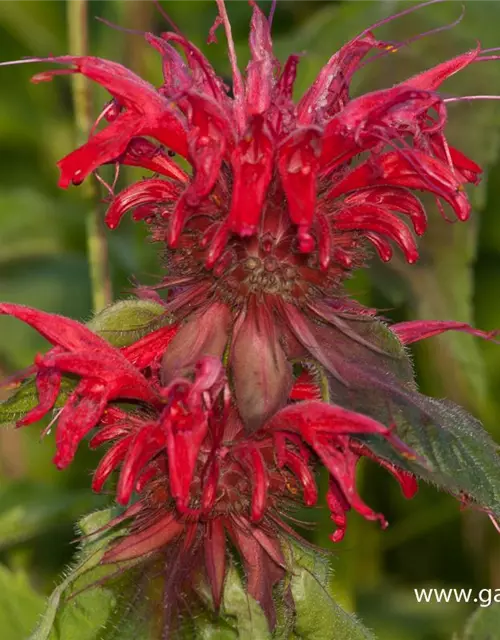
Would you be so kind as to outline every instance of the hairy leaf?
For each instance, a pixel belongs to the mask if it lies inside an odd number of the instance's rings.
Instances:
[[[499,590],[489,589],[492,599],[491,606],[483,606],[478,608],[469,619],[466,625],[463,640],[495,640],[498,636],[500,628],[500,594]]]
[[[309,550],[287,541],[283,548],[288,551],[288,561],[293,568],[290,580],[290,588],[296,610],[293,630],[296,637],[305,640],[315,640],[319,638],[335,638],[335,640],[373,640],[374,636],[353,616],[344,611],[334,600],[332,593],[331,575],[327,555]]]
[[[79,527],[83,536],[83,544],[75,565],[66,572],[66,577],[50,596],[44,616],[29,640],[66,640],[70,638],[81,640],[152,640],[158,636],[154,633],[158,620],[145,611],[150,601],[148,592],[152,587],[152,581],[146,580],[141,572],[137,572],[132,563],[119,570],[116,565],[99,565],[108,544],[118,533],[98,533],[109,521],[114,514],[112,508],[86,516],[80,523]]]

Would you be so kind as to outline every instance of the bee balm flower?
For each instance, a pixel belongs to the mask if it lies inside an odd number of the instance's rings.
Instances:
[[[150,226],[153,239],[162,244],[167,276],[146,294],[158,297],[163,325],[119,349],[75,321],[12,304],[0,304],[0,313],[17,317],[37,329],[54,347],[18,377],[36,376],[38,403],[18,423],[35,423],[57,406],[63,378],[74,384],[57,415],[55,462],[60,469],[70,464],[81,441],[92,433],[91,446],[109,445],[94,475],[93,488],[99,492],[113,472],[119,471],[116,500],[127,509],[111,526],[127,521],[130,528],[107,549],[103,562],[120,562],[164,551],[180,578],[203,566],[216,610],[220,606],[230,541],[244,564],[248,592],[261,604],[272,627],[275,621],[272,589],[290,571],[281,547],[284,534],[295,535],[286,520],[293,506],[317,504],[316,469],[322,465],[330,478],[326,498],[336,528],[331,540],[342,540],[350,508],[385,527],[385,519],[362,502],[355,485],[355,467],[361,456],[372,458],[396,476],[407,498],[416,492],[416,482],[404,462],[417,461],[423,476],[432,479],[433,463],[445,487],[468,501],[467,491],[442,471],[434,450],[431,461],[422,460],[412,451],[418,430],[430,441],[430,428],[449,436],[448,415],[461,417],[472,434],[472,417],[419,394],[404,345],[454,329],[489,339],[494,337],[457,322],[406,322],[388,328],[374,312],[348,298],[342,285],[354,269],[364,265],[373,248],[385,262],[391,259],[394,244],[410,264],[419,259],[416,237],[425,233],[428,221],[417,191],[433,195],[441,211],[446,204],[459,221],[469,218],[470,206],[464,186],[478,183],[482,169],[446,141],[447,102],[438,91],[448,77],[475,63],[491,59],[477,47],[390,88],[352,97],[351,78],[371,53],[393,49],[367,29],[334,54],[302,97],[294,102],[292,93],[299,57],[292,54],[282,66],[273,54],[269,22],[254,1],[250,32],[250,61],[244,75],[239,71],[224,1],[218,0],[218,24],[225,27],[232,73],[232,95],[199,49],[179,33],[145,34],[146,42],[160,54],[164,82],[157,88],[116,62],[88,56],[60,56],[49,59],[64,68],[36,75],[34,81],[49,80],[55,75],[80,73],[101,85],[112,95],[85,144],[59,161],[61,188],[80,183],[105,165],[140,167],[153,173],[115,194],[113,187],[105,221],[112,230],[127,212]],[[172,159],[176,153],[192,166],[188,173]],[[155,293],[168,288],[166,301]]]
[[[106,164],[139,166],[154,173],[112,196],[105,222],[114,229],[126,212],[150,225],[153,238],[164,245],[167,274],[161,286],[177,292],[165,308],[182,325],[162,363],[166,374],[181,374],[205,354],[221,358],[226,349],[237,403],[248,432],[257,428],[285,404],[293,383],[291,361],[312,359],[323,366],[331,378],[341,383],[338,393],[359,382],[358,364],[390,369],[383,344],[365,331],[372,313],[347,300],[342,285],[353,269],[364,265],[371,247],[387,262],[396,245],[410,264],[418,259],[416,236],[426,232],[427,216],[415,192],[432,193],[441,209],[446,203],[460,221],[469,218],[470,205],[463,185],[478,182],[481,168],[446,141],[446,102],[438,92],[442,83],[453,74],[486,58],[478,47],[423,72],[395,86],[355,97],[350,94],[350,80],[369,54],[394,49],[366,29],[334,54],[302,97],[295,103],[292,93],[299,56],[293,55],[282,65],[273,53],[269,22],[254,1],[250,32],[250,60],[244,76],[238,68],[224,1],[218,0],[218,23],[225,27],[232,73],[232,97],[201,51],[179,33],[145,34],[146,42],[158,51],[165,80],[156,88],[118,63],[92,57],[59,56],[49,60],[69,68],[39,73],[33,81],[47,80],[62,73],[80,73],[106,88],[113,98],[99,118],[106,126],[91,133],[88,142],[59,161],[61,187],[79,183]],[[188,174],[171,158],[171,151],[186,159],[193,169]],[[351,363],[345,363],[347,351],[352,353]]]

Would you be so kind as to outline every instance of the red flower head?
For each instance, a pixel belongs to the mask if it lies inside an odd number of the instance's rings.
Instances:
[[[274,623],[272,590],[287,568],[281,545],[283,532],[293,534],[286,517],[296,504],[314,505],[319,500],[314,471],[321,464],[330,476],[326,500],[336,527],[332,540],[341,540],[350,508],[385,526],[385,519],[362,502],[355,489],[355,467],[361,455],[373,458],[395,475],[408,498],[417,490],[410,458],[427,479],[442,472],[435,450],[422,462],[412,451],[434,429],[450,439],[450,420],[459,414],[468,436],[474,432],[471,416],[419,394],[404,345],[453,329],[489,338],[493,336],[454,322],[408,322],[389,328],[368,309],[347,298],[341,284],[354,268],[364,265],[372,245],[383,260],[390,260],[394,242],[410,264],[418,258],[415,236],[426,232],[426,214],[414,190],[433,194],[441,210],[445,202],[461,221],[471,213],[464,185],[478,182],[481,169],[445,140],[446,101],[437,91],[443,81],[466,66],[494,57],[481,55],[479,46],[393,87],[352,98],[349,89],[352,76],[368,54],[391,49],[367,29],[334,54],[298,103],[291,98],[299,56],[292,55],[282,67],[273,55],[269,22],[254,1],[250,33],[251,58],[244,77],[239,72],[224,1],[217,0],[219,15],[215,26],[224,25],[233,75],[232,96],[200,51],[179,33],[145,34],[146,41],[159,52],[163,65],[164,84],[156,88],[117,63],[91,57],[60,56],[49,60],[70,68],[37,74],[35,82],[63,73],[80,73],[104,86],[112,94],[86,144],[59,161],[61,187],[80,183],[103,165],[135,165],[155,174],[112,195],[105,221],[114,229],[128,210],[151,226],[153,239],[165,244],[167,278],[155,289],[169,288],[159,328],[120,350],[75,321],[11,304],[0,305],[0,312],[28,322],[55,346],[19,377],[36,376],[39,403],[18,424],[30,424],[52,411],[60,397],[61,380],[69,376],[73,387],[57,417],[55,464],[61,469],[70,463],[81,440],[93,430],[91,446],[110,445],[94,475],[93,488],[99,492],[112,472],[118,469],[117,502],[128,507],[113,525],[129,520],[130,531],[112,544],[103,561],[116,562],[167,550],[173,572],[204,566],[216,608],[220,604],[229,540],[238,551],[245,567],[248,589]],[[443,486],[467,500],[467,493],[445,468]],[[187,159],[193,170],[188,174],[174,162],[171,151]],[[492,492],[482,505],[490,512]]]
[[[232,97],[201,51],[179,33],[145,34],[145,39],[161,56],[164,82],[156,88],[118,63],[91,57],[60,56],[50,60],[70,68],[40,73],[33,81],[47,80],[62,73],[80,73],[105,87],[113,97],[96,122],[107,121],[103,129],[93,131],[87,143],[58,162],[61,172],[60,185],[78,184],[105,164],[141,166],[154,174],[112,195],[105,222],[114,229],[127,211],[151,226],[154,240],[165,243],[167,276],[161,286],[175,292],[165,309],[182,325],[162,363],[166,373],[181,375],[203,355],[228,356],[236,396],[247,431],[257,428],[287,401],[293,379],[290,361],[315,359],[345,389],[358,380],[358,365],[374,362],[385,348],[365,332],[371,313],[346,300],[341,284],[354,268],[364,264],[372,245],[383,260],[390,260],[394,242],[410,263],[419,258],[415,236],[426,232],[426,213],[414,190],[432,193],[441,211],[445,202],[459,220],[467,220],[471,208],[463,185],[478,182],[481,168],[445,141],[446,101],[438,92],[443,81],[468,66],[489,58],[477,47],[390,88],[351,98],[349,87],[353,75],[370,53],[393,50],[367,29],[334,54],[298,103],[291,99],[299,57],[293,54],[282,66],[273,54],[269,21],[254,1],[250,32],[250,60],[244,77],[238,68],[224,0],[217,0],[219,15],[208,40],[214,41],[216,26],[224,25],[232,71]],[[183,157],[193,166],[188,175],[171,159],[171,151]],[[345,363],[345,352],[352,352],[351,362]]]
[[[314,473],[320,462],[327,468],[330,480],[326,498],[336,529],[331,540],[340,541],[345,533],[346,513],[352,508],[370,520],[378,520],[385,527],[385,518],[368,507],[358,496],[355,485],[355,467],[361,455],[374,458],[397,478],[406,497],[411,497],[417,489],[414,477],[374,454],[356,438],[361,434],[375,434],[385,439],[406,456],[410,450],[385,426],[364,415],[313,399],[288,405],[252,434],[247,436],[220,360],[207,355],[197,362],[189,377],[168,379],[152,364],[168,343],[174,331],[169,325],[127,347],[117,350],[76,321],[13,304],[1,304],[0,312],[15,316],[40,331],[55,347],[44,356],[39,357],[25,375],[36,373],[39,404],[17,423],[19,427],[40,419],[54,407],[63,375],[72,374],[80,378],[58,415],[55,463],[61,468],[69,465],[79,443],[92,430],[91,448],[110,445],[95,472],[92,487],[99,492],[114,470],[121,467],[115,496],[119,504],[128,506],[135,492],[139,497],[111,526],[131,520],[131,529],[106,552],[103,562],[119,562],[161,551],[184,556],[178,570],[200,566],[196,559],[201,556],[216,608],[220,605],[227,560],[226,544],[229,539],[240,553],[246,572],[249,593],[259,602],[274,625],[273,586],[284,577],[287,566],[281,547],[284,534],[296,535],[286,521],[296,507],[316,505],[319,496]],[[315,383],[305,376],[293,386],[293,401],[316,396]],[[119,407],[123,401],[136,405],[132,413]],[[175,602],[174,592],[165,600]]]

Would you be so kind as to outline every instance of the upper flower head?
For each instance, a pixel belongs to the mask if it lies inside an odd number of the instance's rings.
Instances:
[[[293,54],[282,66],[274,56],[268,20],[254,1],[250,30],[250,60],[244,76],[238,68],[224,1],[217,0],[219,16],[209,38],[214,41],[216,26],[225,26],[232,74],[232,95],[199,49],[179,33],[145,34],[145,39],[161,56],[164,82],[157,88],[117,63],[92,57],[60,56],[50,60],[70,68],[42,72],[33,78],[37,82],[62,73],[80,73],[104,86],[113,97],[99,117],[87,143],[60,160],[61,187],[80,183],[104,164],[135,165],[154,173],[117,193],[107,184],[112,197],[105,219],[113,229],[128,210],[151,226],[154,239],[167,245],[165,256],[167,276],[161,286],[175,292],[166,309],[182,326],[162,364],[166,375],[181,374],[203,355],[228,356],[236,395],[247,430],[255,429],[285,403],[291,388],[291,360],[315,359],[336,379],[348,385],[357,374],[336,362],[343,349],[331,342],[337,339],[369,352],[353,359],[366,362],[385,349],[355,321],[371,313],[345,300],[342,283],[352,269],[363,264],[372,245],[384,261],[390,259],[394,242],[410,263],[419,258],[415,236],[425,233],[428,218],[414,190],[432,193],[441,211],[445,202],[460,221],[468,218],[471,208],[463,185],[478,182],[481,169],[445,140],[446,100],[437,93],[443,81],[464,68],[485,58],[478,47],[394,86],[356,97],[350,95],[350,79],[371,52],[377,57],[395,49],[366,29],[332,56],[306,93],[296,103],[292,95],[299,57]],[[173,151],[187,160],[193,169],[187,174],[171,157]]]
[[[61,187],[79,183],[105,163],[140,165],[162,177],[141,180],[113,198],[105,220],[113,229],[127,210],[135,210],[134,217],[155,224],[155,236],[179,251],[190,249],[190,264],[182,265],[182,272],[202,266],[224,272],[236,270],[243,253],[262,259],[269,253],[278,254],[282,271],[288,257],[293,263],[310,264],[331,276],[361,263],[369,241],[385,261],[392,256],[390,241],[397,243],[410,263],[419,257],[412,230],[420,236],[426,229],[426,215],[413,190],[426,191],[449,205],[460,220],[468,219],[470,208],[463,185],[477,182],[482,169],[445,141],[446,101],[437,93],[443,81],[469,65],[482,59],[479,46],[390,88],[351,98],[349,89],[352,76],[369,53],[395,49],[377,38],[367,29],[334,54],[299,101],[294,103],[292,93],[299,57],[293,54],[282,66],[273,54],[269,21],[254,1],[250,32],[250,59],[244,78],[238,68],[229,23],[223,0],[217,0],[219,16],[215,25],[224,24],[233,76],[232,95],[198,48],[178,33],[145,34],[145,40],[161,54],[164,82],[156,88],[117,63],[91,57],[60,56],[50,61],[70,66],[67,73],[80,73],[104,86],[113,97],[97,121],[107,120],[105,128],[92,133],[87,143],[61,160]],[[179,168],[164,147],[186,158],[193,168],[190,176]],[[33,78],[37,81],[50,79],[62,70],[42,72]],[[210,41],[215,40],[215,27],[210,33]],[[184,60],[175,47],[185,52]],[[363,153],[363,162],[354,162]]]

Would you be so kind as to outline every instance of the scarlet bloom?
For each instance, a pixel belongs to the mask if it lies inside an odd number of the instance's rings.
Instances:
[[[34,81],[47,80],[62,73],[80,73],[105,87],[113,97],[97,121],[108,123],[98,131],[94,128],[88,142],[59,161],[61,187],[79,183],[105,164],[140,166],[154,174],[112,194],[105,222],[114,229],[127,211],[151,226],[153,239],[166,245],[166,277],[160,286],[176,292],[165,309],[181,327],[161,365],[172,375],[182,375],[205,353],[221,358],[229,343],[229,363],[235,396],[247,430],[256,429],[287,401],[293,382],[291,360],[314,360],[322,366],[342,397],[350,386],[373,385],[381,376],[366,377],[366,368],[391,368],[375,330],[369,328],[373,313],[346,299],[342,285],[353,269],[363,265],[373,246],[383,260],[390,260],[394,242],[411,264],[419,258],[415,236],[424,234],[427,224],[425,211],[414,190],[432,193],[442,213],[444,202],[460,221],[469,218],[470,205],[463,185],[478,182],[481,168],[445,141],[446,101],[437,91],[448,77],[486,58],[479,46],[390,88],[351,98],[349,87],[353,75],[369,55],[395,50],[366,29],[334,54],[299,101],[293,102],[292,93],[299,56],[292,54],[282,66],[273,54],[269,21],[254,1],[250,30],[250,60],[244,77],[239,71],[224,1],[217,0],[219,14],[216,24],[225,26],[232,73],[232,97],[201,51],[179,33],[143,34],[148,44],[160,53],[164,82],[156,88],[116,62],[90,57],[61,56],[49,59],[70,68],[36,74]],[[175,151],[193,166],[189,175],[170,156]]]
[[[56,406],[63,377],[73,380],[73,389],[57,415],[55,464],[61,469],[70,463],[80,442],[92,432],[91,446],[109,445],[94,475],[93,488],[99,492],[114,470],[119,470],[116,500],[127,509],[113,524],[129,521],[129,531],[107,551],[103,562],[118,562],[165,550],[184,572],[204,565],[216,609],[221,601],[229,540],[242,557],[248,590],[275,624],[272,589],[288,569],[280,544],[284,533],[295,535],[286,520],[295,505],[313,506],[319,498],[314,471],[322,465],[330,476],[326,500],[336,527],[331,540],[341,540],[350,508],[386,526],[385,519],[362,502],[355,488],[355,469],[360,456],[370,457],[394,474],[408,498],[416,491],[416,481],[404,463],[415,456],[411,439],[402,443],[409,424],[422,431],[446,427],[443,416],[458,411],[419,394],[404,345],[454,329],[489,339],[494,337],[457,322],[408,322],[388,327],[370,310],[347,298],[342,284],[354,269],[365,264],[372,246],[383,260],[391,259],[393,242],[411,264],[419,258],[415,236],[426,232],[426,213],[414,191],[432,193],[441,211],[445,203],[460,221],[469,218],[470,208],[464,185],[477,183],[482,169],[445,140],[446,100],[437,93],[443,81],[468,66],[495,56],[483,56],[479,46],[393,87],[352,98],[350,80],[368,55],[394,49],[367,29],[334,54],[298,103],[291,98],[299,56],[293,55],[281,66],[273,54],[269,22],[254,1],[250,32],[250,60],[244,77],[239,71],[224,1],[218,0],[218,24],[225,27],[232,73],[232,96],[199,49],[178,33],[145,34],[145,39],[161,56],[164,80],[157,88],[118,63],[92,57],[60,56],[49,60],[66,68],[37,74],[35,82],[63,73],[81,73],[106,88],[113,98],[99,117],[87,143],[59,161],[61,187],[82,183],[104,165],[134,165],[154,173],[117,193],[107,184],[111,196],[105,222],[114,229],[126,212],[151,226],[153,240],[165,244],[166,279],[145,293],[161,305],[163,324],[119,350],[78,322],[12,304],[0,304],[0,313],[12,315],[33,326],[54,345],[20,377],[36,376],[39,403],[18,424],[36,422]],[[171,158],[178,153],[193,167],[189,175]],[[445,485],[453,493],[464,493],[456,482]],[[169,291],[165,301],[155,292],[163,287]]]
[[[41,419],[56,405],[62,376],[72,374],[80,379],[57,416],[55,463],[61,468],[69,465],[79,443],[93,430],[90,447],[109,446],[94,474],[92,488],[99,493],[114,470],[120,468],[115,500],[128,508],[111,526],[131,519],[131,529],[106,552],[102,562],[119,562],[166,550],[174,556],[183,555],[182,572],[200,565],[196,560],[201,554],[216,609],[220,605],[226,569],[228,539],[237,548],[245,568],[249,593],[261,604],[273,626],[275,619],[272,590],[289,569],[281,548],[283,534],[295,535],[286,519],[298,505],[313,506],[319,501],[315,473],[318,464],[324,464],[330,477],[326,498],[336,530],[331,537],[334,542],[342,539],[346,526],[346,513],[352,508],[370,520],[377,520],[386,527],[385,518],[368,507],[357,494],[355,483],[356,464],[361,456],[375,457],[355,436],[372,433],[384,438],[403,454],[410,455],[409,449],[387,427],[366,416],[313,398],[316,393],[314,382],[306,376],[298,380],[292,392],[293,403],[278,412],[253,434],[247,436],[220,360],[207,355],[198,361],[189,378],[165,378],[165,372],[154,366],[157,356],[167,349],[175,329],[168,325],[123,349],[114,348],[79,322],[18,305],[0,304],[0,312],[24,320],[55,345],[45,356],[38,356],[26,375],[36,374],[39,404],[17,423],[20,427]],[[397,478],[406,497],[411,497],[417,489],[415,478],[381,458],[377,461]],[[122,401],[135,404],[133,412],[119,408]],[[166,600],[175,603],[174,591]],[[135,492],[139,497],[130,504]]]

